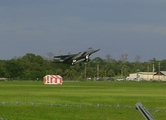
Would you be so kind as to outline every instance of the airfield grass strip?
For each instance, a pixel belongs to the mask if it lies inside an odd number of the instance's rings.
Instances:
[[[6,102],[1,102],[1,106],[0,104],[2,111],[3,109],[3,107],[12,108],[14,107],[14,110],[12,110],[12,115],[16,116],[23,114],[25,115],[25,118],[24,119],[29,119],[25,113],[25,110],[23,110],[29,108],[33,111],[38,110],[36,109],[40,109],[42,108],[51,110],[53,110],[48,108],[58,108],[58,110],[60,106],[61,110],[64,109],[74,110],[75,112],[74,108],[75,109],[78,111],[82,111],[83,108],[83,111],[88,110],[96,110],[94,111],[101,110],[99,111],[106,109],[104,108],[110,109],[114,109],[114,111],[118,111],[115,109],[119,109],[119,111],[129,111],[129,109],[133,111],[136,111],[134,106],[123,106],[118,104],[116,105],[104,105],[100,104],[94,105],[80,105],[64,104],[65,105],[61,104],[51,104],[37,103],[33,103],[29,102],[25,103],[19,102],[10,103]],[[166,110],[155,110],[147,109],[151,112],[164,112],[165,115],[166,111]],[[1,118],[1,117],[0,115],[0,120],[13,120],[16,118],[12,117],[13,118],[9,117],[12,119],[6,118]],[[29,112],[27,109],[26,112]],[[80,115],[78,118],[80,119]],[[139,111],[138,114],[140,114]],[[33,117],[33,116],[34,115],[30,116]],[[23,119],[22,117],[20,118]],[[59,114],[61,114],[60,112]],[[64,119],[66,119],[65,117]],[[18,120],[18,117],[17,118]],[[94,117],[93,118],[94,120]]]
[[[139,120],[143,119],[140,113],[136,111],[135,106],[136,102],[142,102],[145,107],[152,113],[156,119],[165,120],[166,106],[166,82],[126,82],[128,81],[120,82],[110,82],[106,81],[100,82],[87,81],[79,82],[64,82],[63,85],[43,85],[42,81],[35,82],[23,81],[8,81],[4,82],[0,82],[0,119],[9,120],[56,120],[77,120],[104,120],[102,119],[111,120],[118,120],[122,119],[125,120],[132,119]]]

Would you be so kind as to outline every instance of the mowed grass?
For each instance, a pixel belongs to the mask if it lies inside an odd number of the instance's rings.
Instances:
[[[121,82],[113,81],[115,82],[104,81],[96,82],[92,81],[72,82],[64,82],[63,85],[44,85],[41,81],[36,82],[28,81],[0,81],[0,118],[5,118],[11,120],[123,120],[144,120],[144,119],[140,112],[135,109],[135,104],[140,101],[145,106],[156,119],[161,120],[165,120],[166,116],[166,82],[137,82],[125,81]],[[161,112],[155,112],[159,110]]]

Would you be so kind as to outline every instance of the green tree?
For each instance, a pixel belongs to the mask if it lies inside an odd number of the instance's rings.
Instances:
[[[111,77],[115,76],[115,74],[113,70],[114,69],[109,69],[107,73],[108,78],[109,77]]]
[[[0,60],[0,77],[5,77],[5,72],[4,65],[5,61],[4,60]]]
[[[24,72],[24,69],[23,64],[20,60],[16,60],[12,59],[13,60],[6,61],[4,67],[5,65],[5,76],[9,78],[12,78],[21,77]]]

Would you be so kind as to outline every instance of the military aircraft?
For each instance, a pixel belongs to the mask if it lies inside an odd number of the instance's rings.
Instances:
[[[58,62],[63,63],[74,65],[81,62],[88,62],[89,60],[89,56],[94,53],[100,50],[101,49],[94,50],[94,49],[90,47],[90,48],[82,52],[78,52],[80,53],[66,55],[54,56],[54,60],[57,61],[58,59]]]

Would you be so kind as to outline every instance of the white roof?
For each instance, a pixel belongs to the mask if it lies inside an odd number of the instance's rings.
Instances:
[[[45,78],[47,76],[55,78],[63,78],[59,75],[46,75]]]
[[[165,75],[166,75],[166,71],[159,71],[162,73]]]
[[[153,75],[157,72],[137,72],[139,73],[137,74],[148,75]],[[136,74],[138,73],[132,73],[131,74],[131,75],[134,74],[132,75]]]

